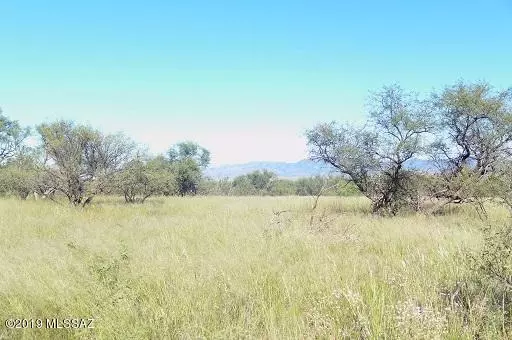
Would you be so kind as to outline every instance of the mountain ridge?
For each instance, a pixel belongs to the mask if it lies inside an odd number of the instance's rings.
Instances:
[[[228,178],[232,178],[246,174],[258,170],[267,170],[276,173],[278,177],[291,179],[295,178],[329,174],[333,170],[329,166],[309,160],[301,160],[297,162],[262,161],[255,161],[239,164],[219,165],[221,166],[210,167],[205,170],[205,176],[216,179]]]
[[[232,164],[209,167],[205,170],[205,175],[213,179],[220,179],[227,178],[231,179],[258,170],[267,170],[275,173],[279,178],[290,179],[294,179],[302,177],[308,177],[320,175],[327,175],[335,172],[332,166],[305,159],[295,162],[263,161],[255,161],[239,164]],[[433,171],[433,165],[431,161],[422,159],[412,159],[408,161],[407,167],[411,169],[423,170],[428,172]]]

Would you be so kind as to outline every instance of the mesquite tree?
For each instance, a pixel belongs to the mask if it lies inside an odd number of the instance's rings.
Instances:
[[[413,190],[414,186],[411,172],[405,168],[406,162],[425,151],[422,137],[433,129],[432,116],[432,107],[429,102],[419,100],[415,94],[404,92],[398,85],[393,85],[373,94],[370,99],[370,122],[363,128],[358,128],[333,122],[319,125],[307,132],[307,136],[311,159],[324,162],[332,166],[354,183],[361,192],[371,200],[374,212],[396,214],[402,206],[417,206],[417,193]]]
[[[37,128],[41,138],[46,160],[45,171],[46,183],[56,191],[64,194],[73,205],[84,205],[90,202],[93,196],[97,193],[96,182],[105,182],[115,173],[121,170],[123,164],[129,160],[135,144],[122,135],[104,135],[98,131],[86,126],[78,125],[68,121],[59,121],[48,124],[41,124]]]
[[[441,94],[434,95],[433,99],[436,108],[439,139],[432,146],[432,157],[438,169],[440,183],[436,188],[435,196],[443,199],[447,202],[461,203],[475,201],[480,197],[491,195],[483,189],[491,186],[491,182],[495,176],[507,175],[506,172],[498,171],[502,162],[510,159],[512,155],[512,89],[501,91],[494,91],[488,83],[465,84],[461,82],[453,86],[446,87]]]

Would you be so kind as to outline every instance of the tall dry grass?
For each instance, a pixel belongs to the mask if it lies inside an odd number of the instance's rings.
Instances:
[[[406,216],[391,218],[374,217],[368,214],[369,206],[363,198],[322,198],[310,226],[310,199],[296,197],[195,197],[191,198],[156,198],[143,205],[127,205],[116,199],[102,198],[86,209],[78,209],[43,201],[22,201],[7,199],[0,200],[0,319],[19,318],[95,318],[94,329],[8,329],[0,324],[0,339],[21,338],[31,339],[90,338],[106,339],[239,338],[297,339],[304,338],[413,338],[424,339],[447,338],[496,338],[505,336],[500,311],[477,307],[463,311],[453,304],[458,282],[476,275],[469,268],[465,253],[480,246],[482,222],[471,208],[459,209],[440,216]],[[490,218],[500,223],[506,219],[506,212],[496,208],[490,212]]]

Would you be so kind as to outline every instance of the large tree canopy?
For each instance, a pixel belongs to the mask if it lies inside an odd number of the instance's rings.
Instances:
[[[393,85],[373,94],[370,99],[370,121],[364,128],[358,128],[333,122],[326,124],[321,124],[308,131],[306,135],[310,149],[311,159],[328,163],[343,174],[358,187],[361,192],[372,200],[374,212],[385,211],[395,214],[400,205],[407,204],[416,197],[405,190],[411,180],[410,174],[405,167],[406,162],[424,151],[424,146],[421,137],[433,129],[432,116],[432,109],[428,102],[419,100],[416,95],[404,92],[399,86]]]

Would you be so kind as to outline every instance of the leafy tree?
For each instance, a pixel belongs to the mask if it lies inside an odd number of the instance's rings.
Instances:
[[[199,166],[194,159],[187,158],[172,164],[172,170],[174,174],[176,182],[176,186],[178,195],[183,196],[190,194],[195,195],[197,192],[199,183],[200,183],[202,175],[201,170]]]
[[[252,185],[257,191],[265,193],[269,192],[277,179],[277,175],[271,171],[265,170],[261,171],[257,170],[246,175]]]
[[[191,141],[183,142],[174,145],[168,152],[168,156],[171,163],[175,163],[189,159],[195,161],[199,166],[204,168],[209,165],[210,161],[210,152],[206,149]]]
[[[2,114],[2,110],[0,108],[0,166],[10,159],[12,159],[16,154],[22,148],[24,140],[30,135],[30,130],[27,128],[22,128],[17,121],[11,120]]]
[[[131,158],[131,154],[134,149],[134,143],[122,135],[103,135],[98,131],[86,126],[78,125],[68,121],[59,121],[54,123],[38,125],[37,129],[42,141],[42,146],[47,162],[45,167],[46,179],[47,184],[55,190],[64,194],[72,204],[77,205],[89,203],[99,188],[104,187],[112,175],[121,170],[123,165]]]
[[[0,168],[0,192],[6,192],[18,195],[22,199],[26,199],[30,194],[36,190],[38,180],[40,173],[40,167],[34,154],[27,149],[23,152],[25,153],[18,154],[16,158],[11,159],[4,167]]]
[[[233,193],[235,196],[256,195],[257,195],[257,192],[255,188],[252,184],[250,180],[246,175],[241,175],[243,176],[237,176],[237,177],[233,179],[232,183],[233,189]]]
[[[276,179],[273,184],[270,188],[270,195],[275,196],[288,196],[295,195],[296,189],[295,181],[287,179]]]
[[[123,195],[127,203],[144,203],[145,200],[151,196],[156,194],[161,193],[165,190],[169,178],[167,169],[161,166],[158,161],[150,160],[145,160],[141,157],[137,157],[126,164],[122,171],[114,176],[114,181],[117,188]]]
[[[324,162],[330,165],[356,185],[359,190],[372,201],[373,211],[395,214],[404,206],[412,206],[417,197],[416,193],[410,191],[411,173],[405,166],[406,162],[425,151],[421,136],[433,130],[432,115],[432,108],[428,102],[419,100],[415,94],[404,92],[398,85],[393,85],[373,94],[370,99],[370,120],[367,126],[361,129],[336,123],[320,124],[306,133],[310,150],[311,159]]]
[[[501,91],[494,91],[488,83],[467,84],[460,82],[453,86],[447,87],[439,94],[435,94],[433,98],[437,110],[438,138],[432,145],[432,156],[438,168],[440,175],[434,195],[438,198],[444,198],[447,203],[457,203],[470,202],[482,197],[482,189],[496,172],[499,162],[508,159],[512,156],[512,89]]]
[[[302,178],[297,180],[296,194],[300,196],[314,196],[318,194],[323,187],[325,187],[325,179],[321,176],[317,176],[313,177],[307,178]]]
[[[160,155],[153,158],[149,159],[148,164],[152,169],[158,170],[161,176],[164,176],[163,180],[161,183],[162,187],[160,191],[165,196],[173,195],[178,193],[178,189],[175,170],[175,165],[173,166],[164,156]]]
[[[271,193],[274,185],[277,179],[277,175],[270,171],[266,170],[260,171],[259,169],[248,174],[236,177],[233,181],[233,187],[236,194],[241,195],[267,195]]]
[[[210,155],[209,151],[193,142],[182,142],[173,146],[168,152],[168,157],[174,176],[178,195],[183,196],[189,194],[196,194],[202,177],[202,169],[209,165],[210,159]]]

